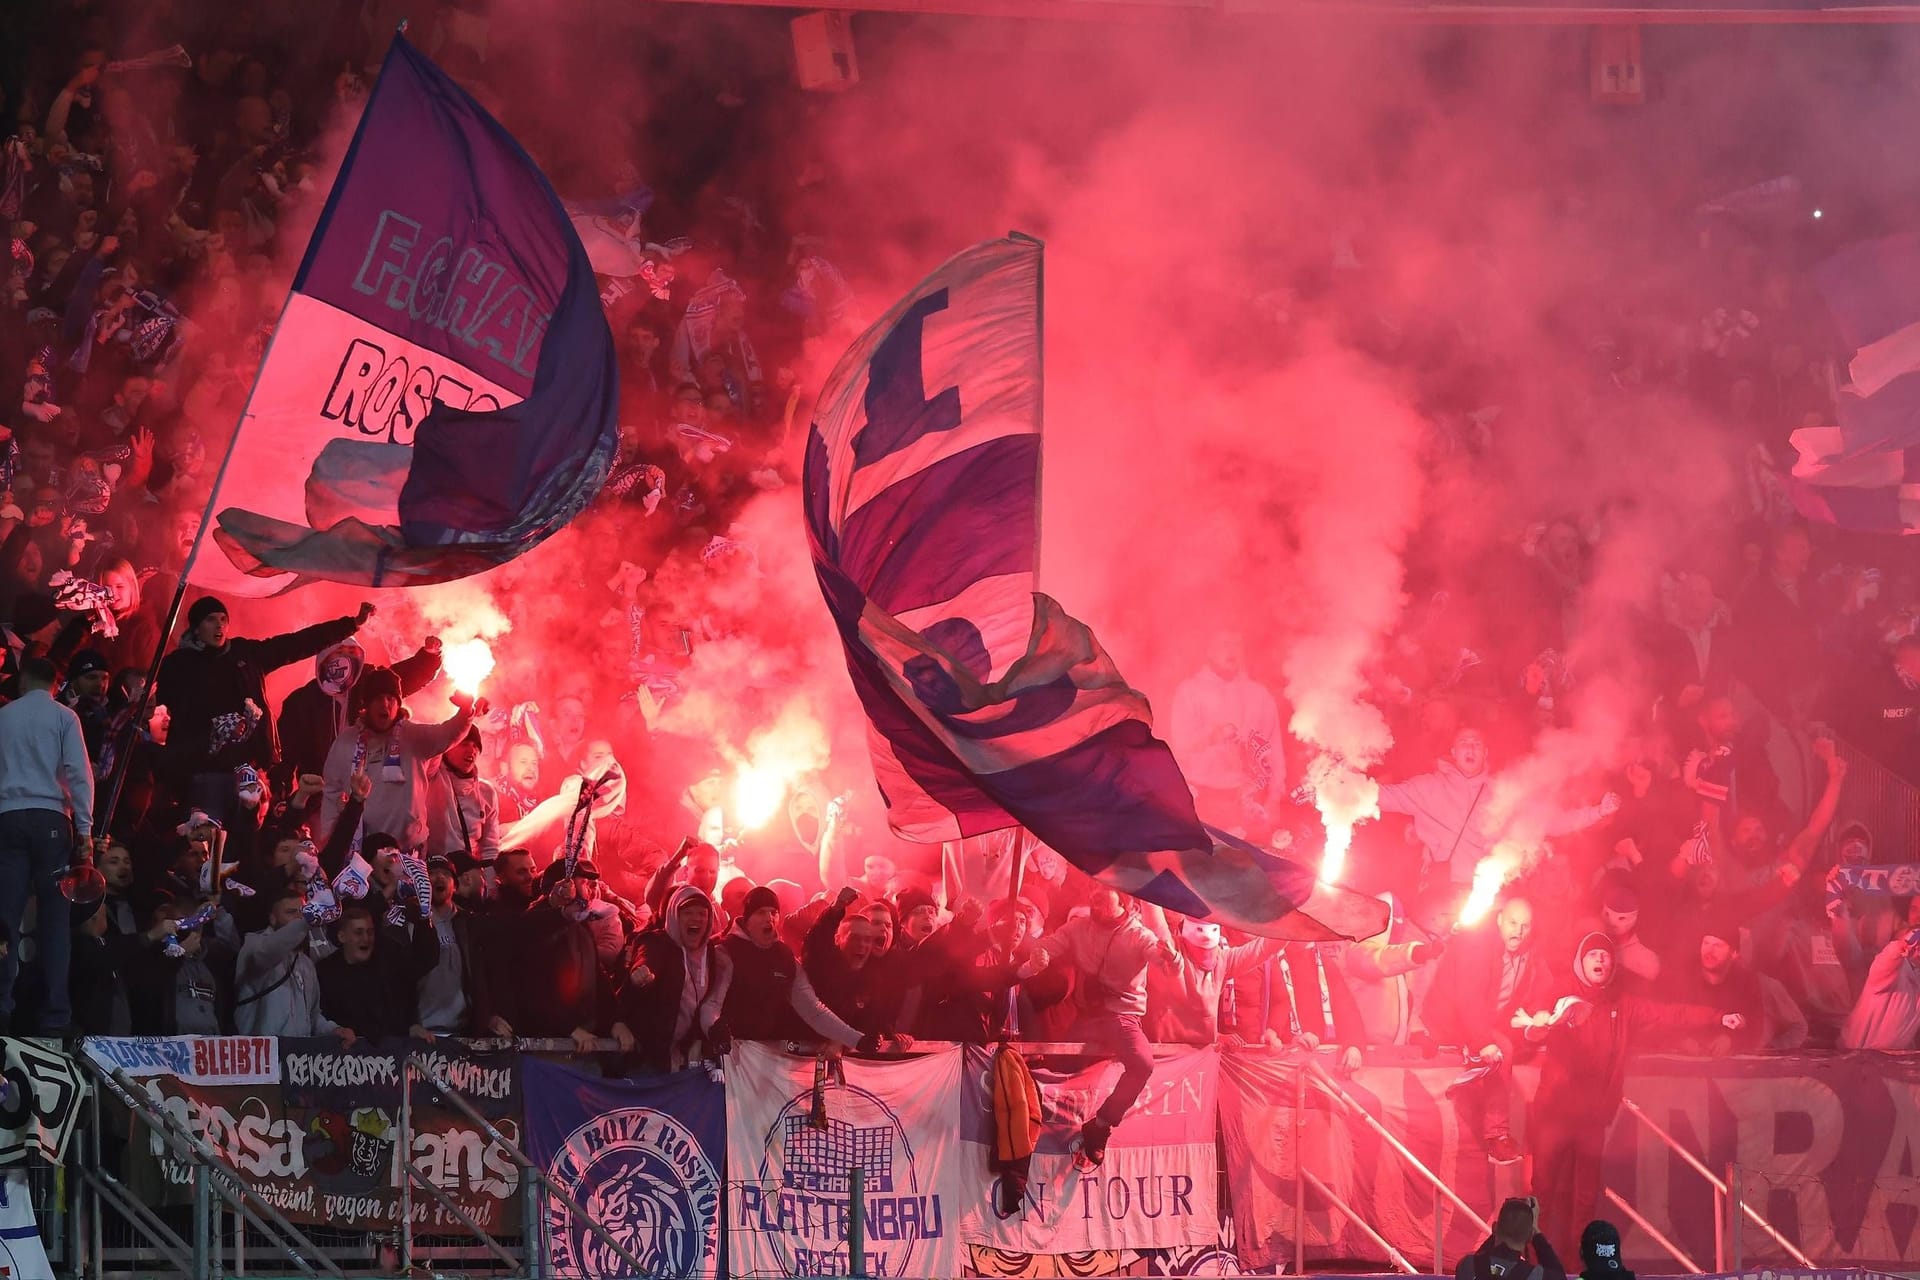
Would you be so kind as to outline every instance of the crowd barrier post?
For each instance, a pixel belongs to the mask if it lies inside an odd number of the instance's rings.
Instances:
[[[206,1164],[195,1162],[192,1173],[193,1238],[192,1247],[192,1280],[211,1280],[210,1238],[212,1230],[210,1172]]]
[[[409,1054],[409,1065],[437,1090],[443,1099],[505,1152],[521,1168],[524,1180],[537,1182],[544,1194],[558,1200],[584,1227],[632,1268],[637,1276],[645,1276],[649,1270],[628,1247],[613,1235],[580,1204],[573,1194],[553,1181],[520,1147],[473,1107],[431,1064]],[[541,1219],[537,1214],[527,1229],[536,1235]],[[542,1252],[539,1263],[544,1269],[545,1259]]]
[[[1736,1220],[1744,1215],[1777,1243],[1800,1267],[1810,1270],[1818,1269],[1810,1257],[1787,1239],[1739,1195],[1732,1192],[1730,1181],[1719,1178],[1696,1156],[1630,1098],[1623,1099],[1624,1107],[1689,1166],[1712,1186],[1715,1192],[1716,1220],[1716,1267],[1725,1272],[1724,1241],[1724,1224],[1729,1210]],[[1734,1270],[1739,1268],[1736,1251]]]
[[[1304,1153],[1306,1086],[1306,1069],[1302,1064],[1295,1074],[1295,1093],[1293,1115],[1293,1151],[1295,1162],[1294,1197],[1294,1275],[1305,1275],[1305,1243],[1306,1227],[1305,1204],[1305,1162]]]
[[[278,1235],[282,1253],[305,1274],[317,1277],[322,1269],[334,1280],[347,1280],[343,1272],[305,1234],[291,1224],[278,1209],[255,1193],[245,1180],[202,1139],[179,1124],[169,1114],[141,1098],[141,1087],[122,1069],[107,1070],[92,1066],[85,1056],[74,1059],[134,1113],[163,1136],[197,1168],[222,1175],[219,1186],[208,1186],[269,1236]],[[196,1215],[197,1222],[205,1215]]]
[[[414,1181],[411,1155],[412,1147],[411,1086],[413,1075],[409,1061],[402,1063],[398,1123],[399,1133],[397,1157],[406,1173],[399,1180],[399,1209],[398,1240],[400,1273],[404,1276],[411,1275],[413,1267],[412,1189]]]
[[[856,1164],[849,1170],[849,1210],[850,1218],[848,1228],[849,1260],[849,1276],[854,1280],[866,1280],[864,1209],[864,1168]]]
[[[1743,1270],[1743,1215],[1739,1209],[1744,1207],[1738,1164],[1730,1160],[1726,1166],[1726,1181],[1729,1191],[1730,1220],[1729,1224],[1730,1248],[1732,1267],[1735,1271]]]
[[[538,1180],[523,1176],[521,1190],[522,1195],[523,1239],[522,1249],[526,1274],[530,1280],[547,1280],[547,1256],[543,1204]]]
[[[1394,1266],[1406,1275],[1418,1275],[1418,1269],[1377,1230],[1321,1180],[1303,1165],[1300,1170],[1301,1176],[1340,1213],[1361,1230],[1374,1244],[1385,1252]]]

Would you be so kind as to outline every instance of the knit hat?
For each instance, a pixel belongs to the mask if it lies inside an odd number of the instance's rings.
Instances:
[[[911,916],[914,911],[924,907],[932,907],[936,905],[932,895],[918,888],[903,890],[896,895],[895,903],[899,916],[903,918]]]
[[[743,900],[741,914],[742,919],[749,918],[759,911],[770,908],[777,911],[781,908],[778,894],[771,888],[765,885],[759,885],[749,890]]]
[[[190,607],[187,615],[189,628],[195,628],[210,615],[215,613],[228,614],[229,610],[221,600],[209,594],[196,599]]]
[[[1589,1222],[1583,1231],[1580,1243],[1580,1254],[1587,1271],[1625,1271],[1620,1252],[1621,1240],[1618,1228],[1608,1221],[1597,1219]]]
[[[374,698],[387,693],[399,700],[403,697],[401,681],[398,675],[392,668],[384,666],[367,667],[362,673],[355,687],[355,692],[363,706]]]
[[[50,594],[37,592],[22,596],[15,603],[13,612],[12,629],[17,635],[32,636],[57,620],[58,612],[54,599]]]
[[[110,667],[104,656],[94,649],[82,649],[75,654],[69,663],[66,674],[69,681],[97,672],[110,672]]]

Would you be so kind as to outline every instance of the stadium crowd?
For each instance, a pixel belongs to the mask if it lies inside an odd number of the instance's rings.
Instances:
[[[1369,693],[1395,729],[1376,822],[1361,828],[1351,882],[1392,902],[1390,930],[1356,944],[1275,943],[1139,907],[1017,830],[960,841],[927,867],[845,829],[840,803],[797,802],[766,832],[743,835],[716,821],[725,772],[649,733],[659,704],[681,694],[697,648],[751,633],[752,619],[680,607],[755,565],[732,523],[752,497],[797,483],[789,429],[805,344],[846,333],[849,292],[820,237],[713,181],[657,215],[635,196],[620,215],[647,228],[645,272],[606,286],[623,365],[622,456],[599,504],[565,534],[584,582],[605,583],[606,617],[575,659],[519,678],[500,708],[463,694],[437,723],[407,713],[443,675],[436,636],[370,659],[373,605],[276,636],[239,636],[225,601],[192,591],[144,717],[134,714],[231,423],[314,203],[312,159],[336,108],[360,96],[381,44],[353,25],[307,47],[216,6],[144,5],[134,48],[103,6],[63,6],[12,46],[0,207],[11,248],[0,308],[0,660],[0,915],[11,943],[0,978],[0,1022],[16,1033],[563,1037],[618,1045],[610,1069],[677,1069],[723,1055],[731,1038],[822,1043],[862,1053],[925,1039],[1091,1041],[1126,1067],[1086,1134],[1096,1151],[1148,1078],[1152,1042],[1299,1045],[1349,1071],[1386,1047],[1457,1055],[1473,1068],[1460,1091],[1495,1162],[1515,1160],[1510,1067],[1540,1060],[1548,1099],[1530,1133],[1537,1163],[1576,1159],[1605,1130],[1581,1119],[1616,1105],[1627,1050],[1720,1054],[1821,1046],[1908,1050],[1920,1031],[1920,909],[1899,878],[1861,870],[1911,860],[1859,822],[1834,830],[1852,759],[1920,785],[1920,586],[1853,544],[1798,522],[1772,466],[1790,429],[1830,415],[1833,345],[1798,319],[1789,278],[1749,241],[1725,235],[1709,287],[1664,300],[1679,324],[1598,327],[1590,413],[1662,394],[1721,424],[1746,486],[1700,515],[1701,535],[1648,571],[1661,596],[1618,646],[1639,690],[1627,748],[1573,789],[1483,922],[1459,924],[1475,868],[1503,842],[1488,803],[1502,767],[1567,720],[1595,668],[1568,660],[1617,511],[1550,512],[1476,573],[1414,563],[1417,598]],[[1258,647],[1222,634],[1165,705],[1161,724],[1210,822],[1317,858],[1319,820]],[[1433,473],[1456,477],[1496,449],[1489,387],[1462,387],[1412,336],[1372,330],[1354,340],[1431,378]],[[458,76],[485,74],[449,21],[420,38]],[[106,883],[100,901],[67,900],[68,863],[90,856]],[[1808,742],[1805,783],[1782,785],[1782,739]],[[192,63],[116,64],[178,37]],[[1567,998],[1611,1008],[1629,1032],[1610,1039]],[[1334,309],[1332,275],[1295,291],[1291,306]],[[281,700],[267,686],[285,668],[312,676]]]

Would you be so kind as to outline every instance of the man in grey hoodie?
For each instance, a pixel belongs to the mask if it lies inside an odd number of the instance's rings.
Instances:
[[[297,891],[289,891],[272,903],[268,926],[244,937],[236,964],[236,1030],[245,1035],[296,1037],[336,1035],[349,1047],[356,1039],[351,1029],[334,1024],[321,1010],[320,986],[309,946],[309,925],[303,915],[304,897]]]

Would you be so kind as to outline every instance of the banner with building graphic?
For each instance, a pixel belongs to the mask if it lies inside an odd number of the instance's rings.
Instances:
[[[866,1275],[873,1277],[947,1277],[961,1274],[959,1217],[978,1180],[961,1152],[956,1113],[962,1055],[957,1045],[898,1062],[842,1061],[836,1072],[815,1058],[789,1055],[776,1046],[743,1042],[728,1060],[727,1081],[729,1274],[740,1277],[849,1275],[851,1172],[862,1171]]]

